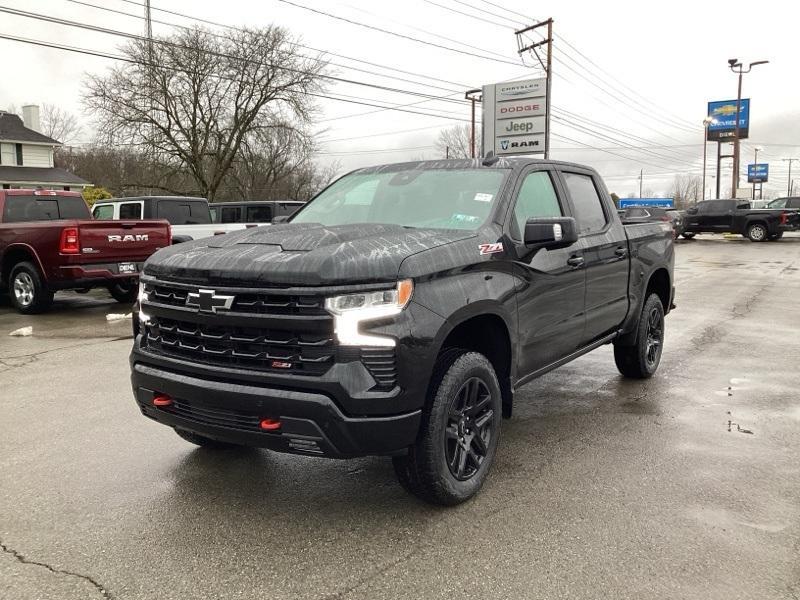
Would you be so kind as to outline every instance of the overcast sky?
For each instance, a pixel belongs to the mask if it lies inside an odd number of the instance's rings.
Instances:
[[[329,54],[339,76],[403,89],[463,99],[463,90],[498,81],[537,75],[532,58],[519,59],[513,28],[553,16],[556,35],[553,100],[563,119],[552,123],[554,157],[591,164],[605,176],[610,189],[623,196],[638,191],[640,170],[644,170],[644,188],[658,194],[667,192],[676,173],[701,174],[703,125],[707,101],[736,98],[736,78],[728,69],[726,59],[736,57],[744,61],[770,60],[745,77],[743,96],[752,98],[750,137],[743,145],[743,165],[751,161],[755,145],[763,147],[759,162],[770,162],[770,183],[765,186],[765,195],[786,192],[788,164],[779,159],[800,156],[800,78],[797,54],[800,8],[797,2],[631,2],[621,1],[593,2],[506,0],[406,0],[398,2],[367,0],[225,0],[152,0],[152,6],[231,26],[279,24],[301,37],[306,46],[380,65],[368,65]],[[333,100],[321,102],[318,129],[321,162],[339,161],[343,169],[437,155],[432,147],[438,131],[469,119],[469,105],[441,100],[421,102],[419,97],[338,83],[328,93],[447,117],[382,110]],[[114,61],[0,39],[4,77],[0,89],[0,108],[29,103],[55,103],[77,114],[87,126],[83,141],[90,139],[91,119],[79,102],[86,73],[101,73]],[[121,38],[0,13],[0,33],[115,53]],[[68,0],[1,0],[0,6],[52,15],[134,33],[143,33],[143,19],[103,11]],[[462,51],[457,52],[397,37],[306,10],[302,6]],[[141,16],[144,9],[133,0],[84,0],[90,3]],[[192,20],[153,10],[153,19],[187,26]],[[167,34],[171,27],[156,22],[154,33]],[[709,175],[713,175],[712,147],[709,143]],[[794,163],[797,182],[800,188],[800,164]],[[355,72],[345,67],[355,66],[375,73]],[[408,79],[402,81],[374,73]]]

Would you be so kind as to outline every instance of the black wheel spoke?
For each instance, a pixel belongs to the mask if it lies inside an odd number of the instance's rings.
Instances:
[[[456,470],[457,476],[465,476],[466,464],[468,454],[467,450],[460,444],[458,446],[458,462]]]
[[[482,433],[476,433],[472,440],[471,444],[475,449],[476,452],[482,456],[485,456],[487,452],[487,448],[486,443],[481,434]]]
[[[459,435],[458,433],[458,429],[456,425],[451,424],[446,427],[446,435],[447,439],[452,440],[458,440]]]
[[[475,428],[479,431],[483,431],[487,424],[490,423],[493,418],[493,410],[489,409],[479,416],[475,421]]]

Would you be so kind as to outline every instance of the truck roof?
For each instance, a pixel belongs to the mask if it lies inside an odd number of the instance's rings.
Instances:
[[[124,202],[150,200],[170,200],[193,201],[200,201],[207,202],[207,199],[200,197],[170,196],[142,195],[144,196],[123,197],[99,200],[94,204],[114,202]]]
[[[502,156],[491,159],[482,158],[468,159],[454,159],[432,160],[412,161],[400,163],[392,163],[361,168],[354,170],[354,172],[370,173],[374,172],[413,169],[459,169],[478,168],[497,169],[522,168],[532,165],[551,165],[583,169],[597,172],[593,167],[577,163],[529,157],[507,157]]]

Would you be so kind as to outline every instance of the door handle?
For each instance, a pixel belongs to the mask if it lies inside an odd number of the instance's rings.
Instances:
[[[581,256],[572,256],[567,260],[567,264],[573,267],[573,268],[577,268],[583,265],[585,261],[583,257]]]
[[[628,250],[627,252],[627,248],[623,247],[617,247],[615,251],[615,255],[619,257],[623,257],[627,256]]]

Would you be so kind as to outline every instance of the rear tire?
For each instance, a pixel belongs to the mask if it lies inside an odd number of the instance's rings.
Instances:
[[[33,314],[40,313],[48,309],[53,301],[53,292],[47,289],[36,266],[29,262],[21,262],[12,268],[9,280],[9,294],[11,302],[18,311],[23,314]]]
[[[765,242],[768,238],[768,231],[766,226],[762,223],[753,223],[747,228],[746,237],[752,242]]]
[[[400,483],[409,492],[430,503],[450,506],[462,503],[476,494],[482,486],[490,469],[498,444],[502,414],[502,404],[500,388],[494,369],[486,357],[479,353],[453,349],[444,352],[437,361],[431,381],[418,439],[406,455],[393,457],[393,464]]]
[[[684,232],[681,234],[684,239],[692,239],[695,237],[696,233],[694,232]]]
[[[173,429],[179,437],[195,445],[209,449],[220,450],[242,447],[240,445],[216,440],[191,432],[178,428]]]
[[[138,292],[138,286],[134,283],[123,283],[119,282],[108,286],[108,290],[111,296],[119,303],[124,303],[133,304],[136,299]]]
[[[664,333],[664,309],[658,294],[652,293],[645,301],[637,328],[637,342],[633,345],[614,344],[614,357],[617,368],[622,375],[629,378],[642,379],[651,377],[657,371],[663,349]]]

